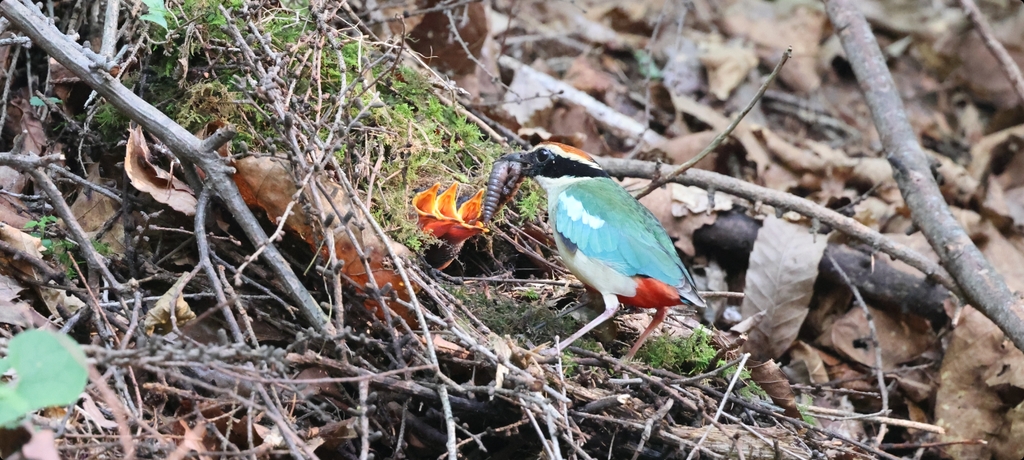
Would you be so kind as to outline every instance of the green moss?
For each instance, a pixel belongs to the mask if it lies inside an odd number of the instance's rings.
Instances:
[[[484,186],[494,160],[505,153],[500,146],[490,141],[478,126],[433,95],[429,82],[415,70],[402,66],[392,75],[384,78],[378,88],[384,107],[373,111],[370,118],[372,124],[382,128],[376,140],[382,144],[390,161],[385,162],[379,175],[391,178],[390,184],[374,191],[381,209],[379,216],[381,223],[394,239],[408,246],[423,247],[425,237],[416,225],[410,202],[415,192],[440,182],[445,189],[454,181],[464,184],[459,194],[464,197],[472,194]]]
[[[660,368],[683,374],[698,374],[704,372],[708,368],[717,352],[711,344],[711,333],[703,328],[696,328],[689,337],[685,338],[666,336],[659,336],[647,342],[637,354],[637,358],[656,368]]]
[[[542,188],[533,181],[527,181],[522,185],[520,193],[520,198],[516,203],[517,208],[521,217],[528,222],[537,219],[546,208],[547,202],[546,195]]]
[[[711,332],[702,327],[694,330],[692,335],[686,338],[681,338],[666,336],[659,336],[647,342],[637,354],[637,358],[655,368],[660,368],[681,374],[693,375],[703,373],[709,370],[711,362],[717,354],[717,350],[711,345]],[[745,398],[767,398],[767,394],[757,383],[752,381],[749,369],[745,368],[740,372],[739,385],[735,390],[737,394]],[[733,366],[722,371],[722,378],[729,380],[735,375],[737,367]],[[714,366],[719,367],[726,365],[726,361],[719,360]]]
[[[565,336],[564,331],[574,330],[575,321],[567,316],[559,317],[536,292],[516,290],[488,297],[481,291],[464,286],[452,288],[452,293],[467,306],[478,319],[489,327],[495,333],[502,336],[507,335],[518,338],[524,342],[529,341],[538,345],[547,342],[551,342],[556,335]],[[587,339],[582,339],[574,345],[588,348],[596,345],[594,341]]]
[[[800,417],[804,422],[809,424],[813,426],[817,426],[819,425],[816,418],[808,414],[807,410],[807,406],[803,404],[797,404],[797,407],[801,417]]]
[[[289,68],[278,70],[293,101],[304,101],[312,111],[323,111],[325,120],[333,119],[334,110],[346,110],[349,116],[363,115],[362,126],[347,134],[352,138],[333,154],[345,163],[361,167],[349,176],[357,188],[371,196],[373,214],[393,239],[418,251],[433,240],[418,229],[411,200],[415,192],[439,182],[446,188],[455,180],[463,184],[462,196],[470,195],[483,187],[495,159],[506,153],[473,122],[436,96],[431,82],[414,68],[384,62],[373,68],[365,68],[383,53],[363,38],[340,36],[341,49],[314,49],[312,56],[307,33],[316,29],[310,17],[286,8],[265,9],[245,19],[256,23],[275,51],[304,57],[289,61]],[[244,142],[255,152],[273,151],[272,146],[263,144],[280,138],[281,125],[263,100],[246,100],[250,89],[237,87],[239,80],[248,85],[253,76],[240,74],[240,67],[226,55],[210,51],[210,42],[221,46],[235,42],[224,30],[227,22],[218,5],[237,10],[243,0],[181,0],[181,4],[169,8],[176,16],[158,37],[146,66],[154,71],[146,78],[146,99],[188,130],[195,132],[211,121],[222,120],[234,124],[239,132],[234,145]],[[109,138],[123,138],[129,121],[110,106],[102,106],[95,116],[96,122]],[[526,219],[535,219],[543,208],[543,194],[533,185],[523,186],[524,201],[519,206]],[[247,35],[247,23],[236,17],[234,25]],[[314,134],[325,140],[331,130],[324,128]],[[124,75],[126,84],[139,79],[138,74]],[[362,104],[349,102],[357,96]],[[320,93],[333,97],[321,100]],[[211,69],[200,73],[195,69]]]
[[[749,368],[744,368],[740,374],[739,380],[743,384],[735,391],[741,396],[748,399],[755,398],[768,398],[767,393],[755,382],[751,380],[751,376]],[[723,377],[728,380],[732,379],[736,372],[736,367],[731,367],[722,373]],[[719,361],[716,366],[723,366],[727,363],[724,361]]]
[[[174,120],[181,125],[189,129],[197,130],[213,120],[234,120],[238,119],[239,109],[235,101],[240,98],[240,95],[221,82],[213,80],[190,85],[185,89],[183,98],[178,102],[172,102],[168,104],[168,109],[173,115]]]
[[[106,139],[124,137],[129,127],[130,119],[108,102],[104,101],[99,106],[93,118],[93,122],[95,123],[98,130]],[[80,118],[85,119],[84,113]]]

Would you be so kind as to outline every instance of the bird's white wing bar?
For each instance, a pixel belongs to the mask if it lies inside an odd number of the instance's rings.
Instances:
[[[567,214],[573,221],[579,221],[593,229],[601,229],[605,224],[605,220],[588,212],[580,201],[567,193],[561,193],[558,198],[560,202],[561,210]]]

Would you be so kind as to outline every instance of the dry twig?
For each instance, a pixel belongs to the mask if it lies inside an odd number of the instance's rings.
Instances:
[[[995,38],[994,34],[974,0],[960,0],[960,4],[969,19],[987,47],[999,63],[1000,67],[1006,76],[1022,104],[1024,104],[1024,77],[1016,63],[1001,43]]]
[[[772,84],[782,68],[792,55],[792,47],[789,47],[783,54],[780,60],[759,88],[756,94],[724,130],[720,133],[697,155],[680,165],[666,176],[654,178],[644,189],[634,195],[638,200],[658,188],[666,184],[695,165],[721,145],[731,134],[762,97],[768,88]]]
[[[213,136],[206,141],[200,140],[116,80],[106,69],[110,63],[102,57],[83,48],[58,30],[33,4],[27,5],[16,0],[0,1],[0,13],[19,29],[30,37],[32,41],[121,111],[159,139],[184,162],[200,167],[207,175],[204,185],[211,187],[237,220],[251,241],[257,245],[267,241],[268,237],[240,195],[230,176],[230,169],[215,152],[222,144],[230,139],[223,136]],[[306,320],[319,331],[328,326],[325,316],[308,291],[291,269],[274,245],[269,244],[263,258],[280,278],[285,290],[299,306]]]
[[[1019,349],[1024,350],[1024,320],[1018,315],[1021,305],[1007,286],[1003,278],[984,257],[954,217],[944,199],[933,176],[927,156],[923,151],[909,122],[898,91],[876,40],[865,18],[851,0],[827,0],[825,8],[835,28],[870,109],[895,179],[906,203],[910,209],[913,222],[921,231],[964,293],[967,300],[1001,329]]]
[[[773,190],[709,171],[693,169],[675,178],[673,182],[727,193],[744,198],[752,202],[768,204],[780,209],[793,211],[820,221],[862,242],[912,266],[954,292],[957,292],[957,286],[942,267],[929,260],[907,246],[896,242],[852,219],[808,200],[788,193]],[[651,162],[600,157],[596,159],[609,174],[615,177],[631,177],[650,178],[669,173],[673,167],[668,165],[659,165]]]

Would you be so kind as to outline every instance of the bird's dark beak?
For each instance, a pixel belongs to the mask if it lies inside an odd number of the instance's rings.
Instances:
[[[500,157],[497,161],[502,161],[510,163],[518,163],[522,165],[521,171],[524,176],[531,177],[535,175],[537,163],[534,153],[529,151],[524,151],[522,152],[517,152]]]
[[[497,161],[501,161],[514,162],[521,163],[525,165],[529,165],[533,163],[532,159],[531,152],[526,151],[522,152],[517,152],[500,157]]]

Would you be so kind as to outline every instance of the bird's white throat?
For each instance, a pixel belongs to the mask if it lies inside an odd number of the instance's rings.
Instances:
[[[534,178],[542,188],[544,188],[549,198],[556,197],[567,187],[582,180],[593,178],[582,177],[566,176],[554,178],[541,176],[534,176]]]

